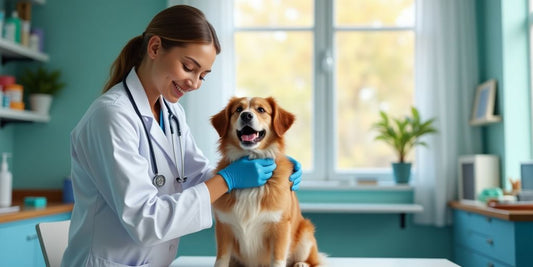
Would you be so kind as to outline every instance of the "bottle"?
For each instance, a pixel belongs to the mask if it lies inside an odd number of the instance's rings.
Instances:
[[[4,24],[5,14],[4,10],[0,10],[0,36],[3,36],[3,32]]]
[[[9,171],[7,162],[7,158],[11,154],[3,152],[2,156],[2,160],[0,172],[0,207],[7,207],[11,206],[12,196],[12,175]]]
[[[24,20],[22,20],[21,23],[21,44],[24,46],[29,47],[30,31],[30,21]]]
[[[13,11],[11,17],[6,20],[4,28],[5,28],[4,37],[8,40],[16,43],[20,43],[21,41],[21,22],[19,18],[18,19],[17,11]]]
[[[23,86],[18,84],[10,84],[5,87],[5,94],[9,97],[10,101],[10,103],[9,108],[17,110],[24,110],[23,93]]]

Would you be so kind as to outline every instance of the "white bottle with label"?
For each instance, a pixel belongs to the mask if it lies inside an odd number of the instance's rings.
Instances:
[[[8,153],[3,153],[2,156],[2,160],[0,172],[0,207],[7,207],[11,206],[12,202],[12,175],[9,171],[7,161],[7,157],[11,155]]]

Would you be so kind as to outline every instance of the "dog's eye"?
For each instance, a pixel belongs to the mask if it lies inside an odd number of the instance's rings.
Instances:
[[[238,107],[236,110],[236,112],[240,112],[244,109],[242,107]]]
[[[257,110],[261,113],[264,113],[265,111],[265,109],[261,107],[260,106]]]

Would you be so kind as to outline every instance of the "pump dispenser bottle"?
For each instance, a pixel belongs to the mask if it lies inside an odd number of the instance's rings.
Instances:
[[[12,202],[12,175],[9,171],[7,161],[7,157],[11,155],[8,153],[3,153],[2,156],[2,160],[0,172],[0,207],[7,207],[11,206]]]

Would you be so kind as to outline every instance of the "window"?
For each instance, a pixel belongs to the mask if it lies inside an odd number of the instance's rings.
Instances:
[[[396,156],[391,148],[374,140],[375,133],[370,127],[378,118],[380,108],[400,115],[409,113],[414,97],[414,0],[362,0],[358,1],[348,0],[325,1],[315,0],[294,0],[290,1],[272,0],[234,0],[234,47],[236,78],[236,96],[274,96],[282,106],[296,115],[297,120],[286,136],[287,153],[301,162],[308,177],[319,179],[338,179],[370,176],[390,180],[390,162],[395,161]]]

